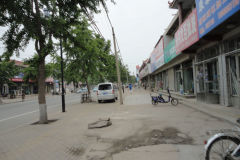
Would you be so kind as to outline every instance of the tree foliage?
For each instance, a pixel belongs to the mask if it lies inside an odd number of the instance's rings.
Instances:
[[[39,58],[37,54],[36,54],[31,58],[29,58],[24,60],[24,64],[28,66],[22,70],[24,74],[23,81],[24,79],[25,83],[28,83],[30,79],[31,80],[35,81],[37,84],[38,78],[38,70],[39,62]],[[47,63],[49,64],[46,64],[45,69],[45,79],[50,76],[52,76],[55,72],[53,71],[53,67],[51,63]]]
[[[6,60],[2,61],[1,60],[0,58],[0,105],[2,102],[1,98],[2,92],[2,88],[4,84],[12,84],[11,78],[12,78],[18,74],[19,72],[19,70],[15,65],[14,61],[10,61]]]
[[[79,25],[74,26],[72,30],[71,31],[71,35],[74,35],[70,37],[69,36],[64,46],[67,56],[68,61],[67,64],[66,75],[68,82],[73,81],[71,82],[76,82],[81,81],[87,84],[88,87],[89,80],[90,81],[94,81],[98,79],[103,79],[103,73],[102,71],[108,61],[107,59],[109,55],[110,51],[110,42],[105,40],[98,35],[93,34],[91,30],[89,30],[87,21],[83,21],[83,23]]]
[[[11,57],[14,53],[19,54],[28,44],[30,40],[33,40],[35,44],[35,49],[38,55],[38,72],[37,70],[38,84],[39,91],[38,97],[40,108],[40,123],[46,123],[47,121],[46,103],[45,94],[45,57],[50,54],[54,51],[54,47],[53,38],[59,39],[60,38],[64,39],[70,36],[69,29],[74,25],[81,23],[82,19],[82,15],[89,11],[95,13],[99,12],[98,7],[101,4],[105,4],[105,0],[0,0],[0,26],[4,26],[8,28],[2,38],[5,48],[4,57]],[[48,11],[48,15],[44,13],[44,11]]]

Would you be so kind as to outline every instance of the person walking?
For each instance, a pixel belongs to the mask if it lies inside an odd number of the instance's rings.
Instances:
[[[25,91],[23,89],[22,94],[22,102],[24,102],[25,96]]]
[[[130,82],[129,87],[130,92],[132,95],[132,84]]]

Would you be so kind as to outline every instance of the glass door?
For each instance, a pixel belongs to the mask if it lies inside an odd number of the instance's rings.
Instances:
[[[235,55],[233,55],[228,57],[228,72],[230,91],[230,95],[233,96],[239,96],[240,94],[240,89],[239,86],[240,88],[239,78],[240,80],[239,76],[240,72],[239,74],[239,60],[240,56],[238,55],[239,56]]]
[[[219,73],[218,66],[218,62],[219,61],[216,60],[206,63],[206,76],[205,74],[206,78],[205,80],[206,84],[206,92],[208,93],[219,94],[219,85],[218,81]]]
[[[197,99],[198,101],[202,101],[205,102],[205,89],[204,78],[205,72],[204,68],[204,64],[203,63],[201,64],[196,65],[196,85]]]

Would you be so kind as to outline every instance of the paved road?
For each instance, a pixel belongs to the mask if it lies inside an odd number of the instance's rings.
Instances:
[[[29,101],[0,105],[0,133],[8,131],[22,126],[23,125],[32,123],[37,121],[39,116],[39,107],[37,97],[36,98]],[[49,96],[46,98],[48,109],[48,115],[49,115],[56,113],[61,112],[61,96]],[[65,96],[66,102],[66,109],[73,104],[80,103],[80,94],[70,94]],[[50,115],[49,117],[51,119]]]

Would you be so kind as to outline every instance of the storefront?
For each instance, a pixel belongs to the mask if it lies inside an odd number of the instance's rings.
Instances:
[[[223,44],[224,49],[224,53],[226,61],[226,75],[227,79],[228,91],[229,105],[236,106],[240,107],[240,36],[237,38],[233,38],[235,39],[225,41]]]
[[[215,45],[215,46],[209,48],[201,51],[197,54],[196,59],[195,67],[196,77],[196,84],[197,88],[196,89],[197,95],[197,99],[198,101],[202,101],[207,103],[218,104],[220,103],[219,80],[220,76],[219,68],[221,67],[219,64],[219,56],[220,52],[219,49],[219,45]]]
[[[216,6],[215,0],[205,4],[205,7],[202,6],[202,0],[196,0],[196,4],[198,21],[198,27],[200,40],[203,45],[198,49],[195,61],[196,82],[197,94],[197,100],[209,103],[219,104],[227,106],[239,106],[240,102],[240,96],[239,92],[240,88],[239,75],[239,64],[240,42],[240,25],[239,21],[240,13],[240,1],[230,0],[223,3],[218,2]]]

